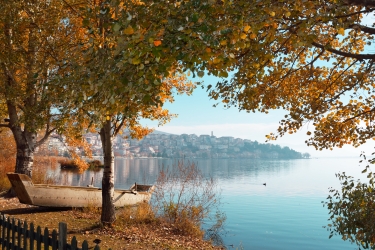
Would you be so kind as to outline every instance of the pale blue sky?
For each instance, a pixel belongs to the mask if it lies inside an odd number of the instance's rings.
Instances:
[[[248,139],[264,143],[265,141],[265,135],[271,132],[275,132],[278,127],[278,121],[282,119],[286,111],[280,110],[273,111],[268,114],[239,112],[237,108],[224,109],[223,106],[214,108],[213,105],[215,101],[209,99],[206,91],[198,87],[194,92],[192,96],[176,96],[174,103],[164,105],[173,113],[178,114],[178,117],[162,127],[157,127],[157,124],[152,122],[145,122],[144,124],[153,127],[157,130],[174,134],[211,134],[211,130],[216,137],[227,136],[232,136],[236,138]],[[350,145],[340,149],[317,151],[312,147],[307,147],[304,141],[308,138],[305,132],[309,129],[312,130],[312,124],[310,127],[306,126],[296,134],[290,135],[289,134],[271,143],[289,147],[300,152],[308,152],[314,157],[359,157],[361,150],[364,150],[369,156],[374,150],[375,142],[370,142],[360,148],[354,148]],[[219,78],[212,77],[203,77],[204,85],[210,84],[215,85]],[[198,81],[202,79],[192,79]]]

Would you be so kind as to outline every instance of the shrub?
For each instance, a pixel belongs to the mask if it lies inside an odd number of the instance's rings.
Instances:
[[[160,172],[156,183],[156,187],[153,195],[152,202],[153,208],[157,217],[162,219],[167,222],[172,224],[184,235],[203,236],[204,232],[202,229],[203,222],[213,222],[218,227],[217,221],[221,219],[221,228],[225,219],[225,215],[219,218],[211,214],[214,209],[218,210],[220,202],[217,184],[213,178],[205,178],[195,163],[179,161],[176,166],[172,167],[164,168]]]
[[[15,163],[16,147],[14,139],[10,131],[0,131],[0,191],[2,191],[9,190],[11,186],[6,174],[8,172],[14,172],[15,167]]]
[[[155,215],[153,210],[151,206],[148,202],[142,202],[134,206],[127,206],[121,209],[118,214],[116,224],[118,226],[122,226],[134,224],[146,224],[151,223],[156,221]]]
[[[104,169],[104,164],[99,160],[95,160],[88,162],[89,165],[88,170],[95,171],[100,171],[103,167]]]
[[[77,163],[77,159],[68,159],[64,158],[64,159],[59,160],[60,165],[62,169],[72,170],[77,171],[83,170],[82,167],[78,166],[82,163],[78,162]],[[96,171],[100,171],[104,166],[104,164],[99,160],[94,160],[86,163],[88,166],[87,170]]]

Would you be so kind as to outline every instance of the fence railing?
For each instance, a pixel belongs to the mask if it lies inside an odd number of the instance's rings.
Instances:
[[[77,248],[77,240],[75,236],[72,239],[70,244],[67,243],[67,224],[60,221],[58,232],[56,230],[52,230],[51,237],[48,228],[44,229],[43,234],[41,227],[37,225],[36,231],[33,223],[22,222],[13,218],[7,217],[0,213],[0,239],[1,249],[24,250],[52,250],[88,250],[89,248],[86,239],[82,244],[81,248]],[[100,250],[100,248],[97,244],[93,250]]]

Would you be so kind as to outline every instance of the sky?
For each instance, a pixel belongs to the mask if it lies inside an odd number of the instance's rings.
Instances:
[[[240,112],[235,108],[224,109],[223,107],[212,107],[217,102],[210,99],[206,91],[198,87],[191,96],[183,95],[175,96],[175,103],[167,103],[164,107],[168,109],[171,113],[178,114],[178,117],[173,119],[165,125],[158,127],[156,122],[144,121],[143,124],[156,129],[156,130],[179,135],[182,134],[211,135],[211,131],[215,137],[227,136],[232,136],[236,138],[248,139],[262,143],[266,141],[266,135],[277,130],[279,120],[282,120],[287,111],[280,110],[272,111],[269,114]],[[309,147],[304,143],[309,137],[305,134],[309,130],[313,130],[313,125],[305,126],[298,132],[292,135],[288,134],[283,137],[269,143],[287,146],[302,153],[309,152],[313,158],[330,157],[359,157],[362,150],[369,156],[374,152],[375,142],[369,142],[359,148],[355,148],[349,145],[340,149],[317,151],[313,147]],[[215,85],[219,78],[207,76],[201,79],[193,79],[193,81],[203,81],[206,86],[209,84]]]

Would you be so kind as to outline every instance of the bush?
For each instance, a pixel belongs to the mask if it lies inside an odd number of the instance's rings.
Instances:
[[[223,216],[218,217],[211,214],[214,209],[218,210],[220,200],[217,185],[213,178],[205,178],[200,171],[195,163],[179,161],[177,166],[166,168],[160,171],[155,187],[152,200],[152,204],[154,211],[158,218],[174,225],[182,234],[202,237],[205,233],[202,229],[203,222],[214,222],[217,228],[219,224],[221,229],[225,220],[225,214],[217,212]],[[219,233],[218,227],[215,231]]]
[[[59,160],[60,165],[62,169],[78,171],[82,170],[76,160],[72,159],[68,159],[64,158],[64,159]],[[100,171],[104,166],[104,164],[99,160],[94,160],[86,163],[88,166],[87,170],[96,171]]]
[[[8,172],[14,172],[15,167],[15,163],[16,147],[14,139],[11,132],[9,131],[0,131],[0,191],[2,191],[9,190],[11,186],[6,174]]]
[[[100,171],[103,167],[104,169],[104,164],[99,160],[95,160],[88,162],[89,165],[88,170],[95,171]]]
[[[135,224],[148,224],[156,221],[155,215],[153,210],[151,206],[148,202],[143,202],[141,203],[140,203],[135,206],[127,206],[123,208],[119,211],[118,216],[116,223],[117,226],[123,226]]]

